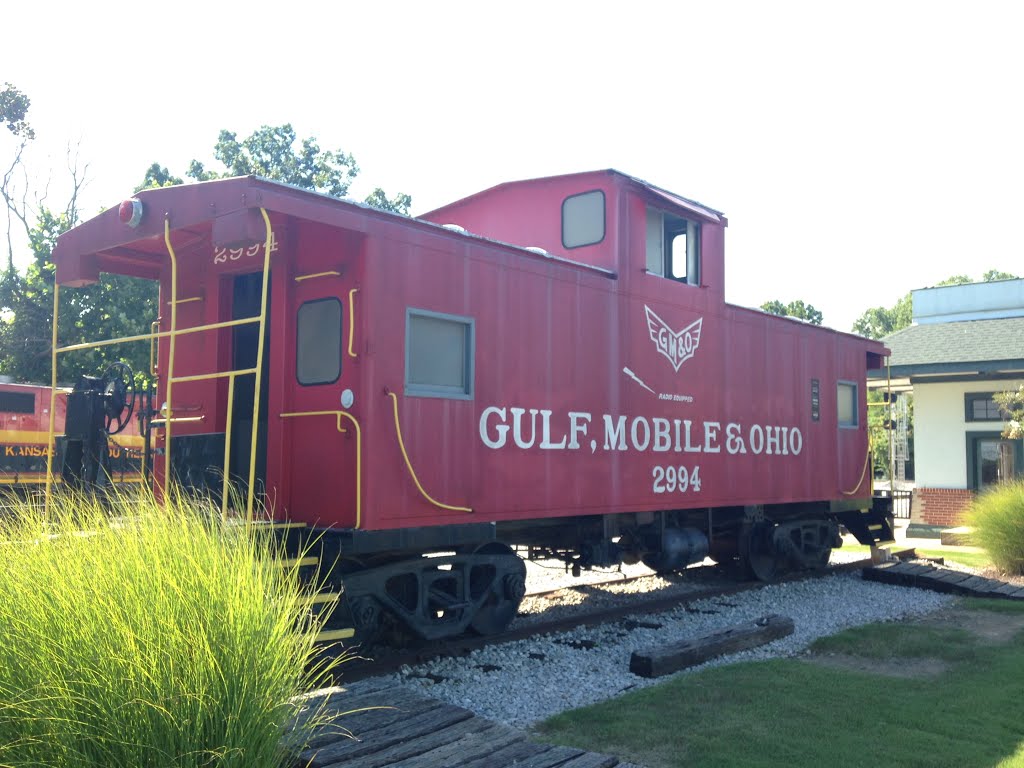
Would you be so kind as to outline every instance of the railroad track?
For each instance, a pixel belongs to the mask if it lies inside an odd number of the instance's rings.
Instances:
[[[724,586],[720,585],[669,595],[660,595],[648,598],[634,595],[625,603],[582,612],[548,621],[537,621],[488,637],[468,636],[428,643],[406,650],[382,649],[376,658],[357,657],[338,667],[339,682],[350,683],[371,677],[394,673],[406,666],[415,666],[440,658],[463,657],[484,648],[548,634],[565,632],[582,627],[594,626],[623,619],[629,616],[656,614],[711,598],[724,597],[765,587],[766,583],[758,581],[743,581]],[[859,570],[871,564],[869,559],[831,565],[823,571],[794,573],[774,581],[775,584],[800,581]],[[624,583],[651,577],[644,575],[576,586],[563,587],[532,593],[532,597],[544,596],[573,589],[577,590]],[[637,621],[637,626],[648,626],[655,621]]]

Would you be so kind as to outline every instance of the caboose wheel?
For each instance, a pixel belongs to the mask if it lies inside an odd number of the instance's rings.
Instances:
[[[748,574],[760,581],[769,582],[781,575],[786,569],[786,559],[775,550],[774,537],[775,525],[767,520],[745,524],[740,533],[739,548],[741,562]]]
[[[525,592],[526,565],[509,546],[499,542],[490,542],[477,548],[473,555],[500,555],[500,566],[485,565],[473,566],[470,575],[470,595],[472,599],[486,593],[483,600],[470,622],[469,627],[479,635],[494,635],[506,629],[516,614]]]

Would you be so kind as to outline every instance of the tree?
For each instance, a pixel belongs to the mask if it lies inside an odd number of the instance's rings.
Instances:
[[[0,278],[0,311],[6,318],[0,325],[0,372],[22,382],[44,383],[50,381],[53,298],[55,268],[50,258],[57,237],[75,223],[65,213],[56,214],[44,208],[40,211],[35,226],[28,231],[32,260],[23,275],[12,271]],[[62,346],[149,332],[148,320],[158,314],[156,284],[149,281],[103,273],[98,283],[62,292],[57,342]],[[62,354],[58,364],[59,381],[72,384],[83,374],[98,375],[111,363],[118,360],[127,362],[136,373],[137,381],[142,385],[148,377],[149,352],[147,343],[135,343]]]
[[[411,206],[411,196],[407,194],[401,193],[396,194],[393,198],[388,198],[384,190],[378,187],[373,190],[367,197],[364,202],[374,207],[387,211],[404,215],[409,215],[409,210]]]
[[[143,189],[156,188],[177,185],[184,183],[182,178],[173,176],[166,167],[161,166],[157,163],[153,163],[145,173],[142,184],[137,187],[135,191],[137,192]]]
[[[996,270],[989,270],[984,273],[982,278],[984,282],[989,282],[1012,279],[1019,279],[1016,275]]]
[[[912,321],[912,306],[911,292],[899,299],[892,308],[878,307],[867,309],[853,325],[853,332],[862,336],[874,339],[880,339],[910,325]]]
[[[36,136],[27,122],[28,97],[8,84],[0,95],[1,120],[20,140],[13,150],[11,161],[0,187],[7,208],[9,225],[20,224],[31,258],[23,275],[12,266],[15,249],[11,232],[13,226],[8,227],[8,265],[0,276],[0,372],[18,381],[42,383],[50,381],[54,276],[51,254],[58,236],[79,221],[79,195],[87,177],[87,167],[79,164],[77,153],[68,150],[68,168],[72,181],[69,199],[61,212],[46,205],[45,194],[31,195],[21,155],[27,142]],[[102,275],[98,284],[62,293],[58,342],[63,345],[148,332],[147,318],[157,315],[155,284],[122,276]],[[142,344],[128,348],[115,346],[63,355],[59,364],[60,382],[73,382],[82,374],[98,375],[112,361],[126,358],[141,377],[148,369],[148,349]]]
[[[784,305],[780,300],[773,300],[763,303],[760,308],[765,312],[779,316],[788,317],[804,320],[814,325],[821,325],[823,318],[822,313],[811,305],[805,303],[801,300],[795,300]]]
[[[912,322],[912,292],[908,293],[899,299],[893,307],[887,308],[879,306],[868,309],[854,323],[852,329],[854,333],[870,338],[879,339],[910,326]],[[995,270],[988,270],[983,275],[982,282],[1009,279],[1017,279],[1015,275]],[[974,283],[971,278],[965,275],[956,275],[937,283],[936,287]]]
[[[1019,439],[1024,438],[1024,383],[1016,391],[1010,390],[1002,393],[998,393],[993,396],[994,401],[1000,406],[1007,416],[1008,420],[1002,432],[1002,436],[1008,439]]]
[[[24,175],[21,162],[23,153],[28,143],[35,138],[35,133],[27,121],[27,114],[31,101],[26,95],[10,83],[6,83],[0,94],[0,125],[5,125],[16,140],[10,164],[5,170],[0,183],[0,194],[4,198],[7,220],[7,255],[6,272],[13,272],[14,244],[12,237],[14,217],[26,227],[28,223],[24,213],[27,207],[27,195],[22,192],[27,186],[21,182]]]
[[[223,171],[209,170],[200,160],[192,160],[185,176],[198,182],[243,175],[255,175],[335,197],[344,198],[359,172],[354,156],[339,149],[335,151],[322,150],[314,136],[299,141],[291,123],[279,126],[262,126],[243,140],[239,140],[236,133],[222,129],[214,148],[214,156],[224,167]],[[381,188],[376,188],[364,201],[371,206],[407,215],[411,204],[411,196],[400,193],[390,199]],[[141,188],[145,188],[182,182],[155,162],[147,172]]]
[[[6,125],[11,133],[15,136],[30,139],[34,138],[34,131],[26,120],[27,113],[31,102],[29,98],[8,81],[0,93],[0,125]]]

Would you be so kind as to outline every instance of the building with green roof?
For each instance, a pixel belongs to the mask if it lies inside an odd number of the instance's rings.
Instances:
[[[911,510],[910,535],[937,535],[940,530],[961,524],[963,514],[976,493],[991,485],[1024,476],[1024,441],[1004,439],[1001,435],[1007,418],[993,400],[993,394],[1017,388],[1024,382],[1024,279],[1017,279],[915,290],[912,294],[914,324],[883,339],[891,351],[888,370],[874,372],[872,387],[914,392],[914,451],[915,485]]]

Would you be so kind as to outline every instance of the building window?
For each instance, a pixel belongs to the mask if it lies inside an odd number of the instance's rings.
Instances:
[[[297,311],[296,377],[301,385],[329,384],[339,380],[342,366],[342,304],[337,298],[324,298],[303,303]]]
[[[666,213],[648,207],[646,221],[646,269],[649,274],[665,277],[690,285],[699,285],[699,241],[700,227],[699,223]]]
[[[1020,440],[1007,440],[1001,437],[1000,432],[967,432],[967,461],[968,487],[978,491],[983,491],[995,485],[1017,479],[1024,471],[1024,451]]]
[[[604,240],[605,232],[605,196],[602,190],[595,190],[567,197],[562,203],[562,243],[565,248],[573,248],[596,244]]]
[[[857,384],[850,382],[838,382],[837,388],[838,427],[843,428],[855,428],[859,425],[858,416],[859,412],[858,401]]]
[[[965,393],[965,418],[967,422],[990,421],[1006,421],[1006,415],[1002,408],[993,400],[994,393]]]
[[[412,396],[435,397],[457,399],[472,399],[474,370],[474,319],[409,308],[407,312],[405,394]]]

